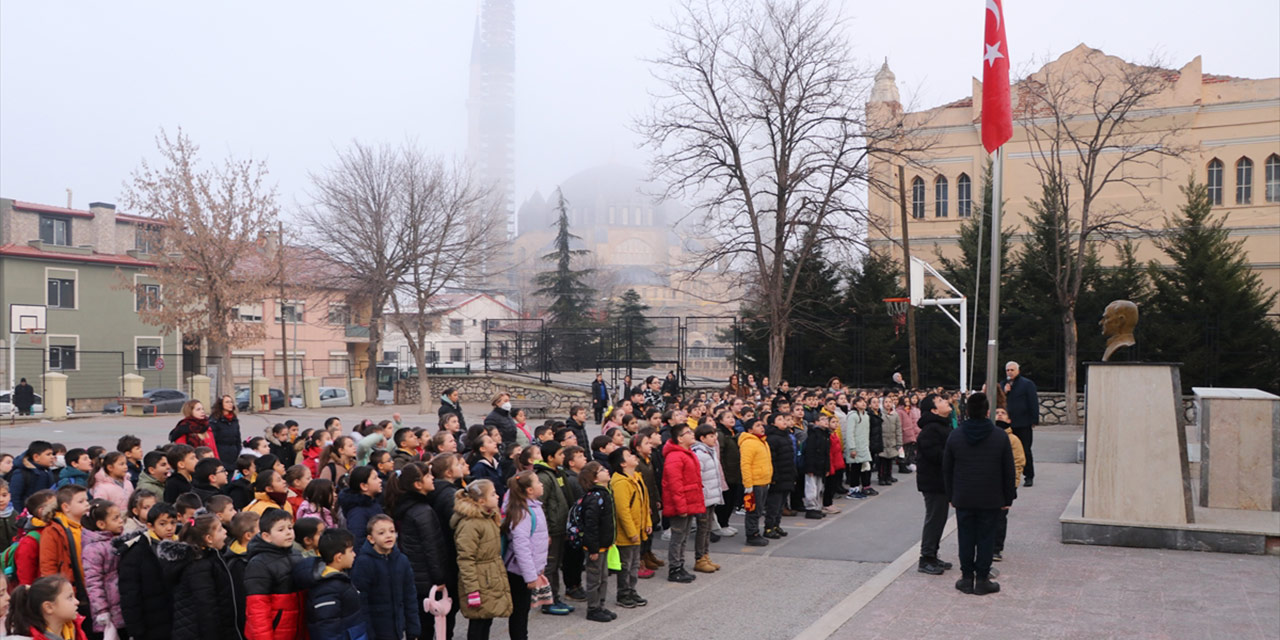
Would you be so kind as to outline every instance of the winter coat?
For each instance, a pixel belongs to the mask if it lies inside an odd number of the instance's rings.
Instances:
[[[4,640],[17,640],[21,639],[26,640],[33,638],[37,640],[43,640],[48,637],[44,630],[35,626],[31,626],[26,632],[30,635],[25,636],[19,635],[3,635]],[[68,629],[64,629],[64,633],[70,632],[74,634],[75,640],[88,640],[83,628],[85,621],[85,616],[79,615],[71,626],[72,630]]]
[[[95,499],[105,499],[116,505],[124,514],[128,514],[128,500],[134,489],[132,482],[126,477],[122,482],[118,482],[106,474],[104,470],[99,470],[94,477],[94,485],[90,491]]]
[[[716,425],[721,465],[726,481],[732,485],[743,485],[743,473],[741,467],[741,455],[737,438],[731,429],[720,425]]]
[[[465,618],[472,619],[487,619],[510,616],[512,611],[512,600],[509,584],[501,555],[501,535],[497,515],[486,512],[481,505],[468,499],[459,499],[455,502],[451,521],[457,553],[458,575],[458,595],[461,599],[460,608]],[[467,596],[474,592],[479,593],[481,603],[479,607],[470,607],[466,601]]]
[[[407,558],[413,571],[419,599],[425,599],[434,585],[448,585],[456,576],[449,570],[447,534],[427,496],[413,491],[402,495],[398,500],[392,515],[396,523],[399,548]]]
[[[663,515],[670,517],[703,514],[706,510],[703,494],[701,471],[697,458],[693,452],[680,446],[674,441],[669,441],[664,445],[663,452],[664,467],[662,483],[662,495]]]
[[[918,423],[921,430],[917,440],[917,463],[916,477],[918,490],[923,493],[944,493],[946,489],[942,476],[943,454],[947,440],[953,431],[948,417],[939,416],[930,411],[924,413]]]
[[[868,411],[869,422],[868,437],[869,450],[872,457],[877,456],[884,451],[883,430],[884,420],[879,411]]]
[[[540,502],[532,499],[527,502],[527,509],[520,521],[510,528],[509,542],[504,559],[504,564],[508,572],[519,575],[527,583],[534,582],[546,567],[550,540],[545,513]]]
[[[164,481],[156,478],[144,472],[139,475],[139,480],[136,485],[136,489],[146,489],[154,493],[158,501],[163,501],[164,491]],[[237,507],[238,510],[243,507]]]
[[[606,552],[616,539],[615,515],[613,497],[607,486],[593,485],[582,498],[580,512],[582,523],[582,546],[586,554]]]
[[[652,513],[649,502],[650,491],[642,476],[637,472],[629,476],[622,472],[614,473],[610,480],[610,488],[613,494],[616,524],[615,545],[628,546],[638,544],[632,541],[632,536],[642,542],[651,536],[644,530],[653,526]]]
[[[392,452],[392,460],[394,469],[398,471],[402,469],[410,463],[422,461],[416,452],[398,448]]]
[[[918,409],[913,408],[908,410],[904,407],[899,407],[896,411],[901,426],[902,434],[902,441],[904,445],[915,443],[920,431],[918,424],[919,413]]]
[[[745,488],[769,485],[772,481],[774,471],[769,446],[764,437],[756,436],[745,430],[738,438],[738,444],[741,455],[742,483]]]
[[[903,436],[899,414],[896,410],[885,414],[883,419],[882,430],[882,439],[883,447],[879,457],[886,458],[896,458],[898,455],[898,450],[903,444]]]
[[[122,611],[118,569],[119,556],[115,554],[112,544],[114,536],[107,532],[85,530],[82,534],[82,559],[86,591],[88,595],[94,631],[101,632],[105,629],[96,620],[101,613],[109,613],[114,626],[121,629],[126,627]]]
[[[206,482],[194,481],[191,485],[191,491],[200,497],[202,503],[207,507],[210,499],[215,496],[220,495],[225,495],[221,490]]]
[[[655,467],[651,464],[652,456],[647,460],[637,454],[639,461],[636,471],[642,478],[648,497],[650,510],[655,514],[659,513],[661,501],[661,483]],[[576,484],[576,475],[572,480],[572,484]],[[576,501],[576,497],[570,500],[571,504]]]
[[[39,544],[39,570],[41,576],[60,574],[78,586],[83,575],[82,560],[82,551],[83,527],[72,523],[58,512],[43,532]]]
[[[173,626],[173,637],[206,640],[241,640],[242,636],[237,626],[237,586],[223,557],[214,550],[203,550],[186,543],[162,540],[156,547],[156,555],[160,559],[167,583],[172,590]]]
[[[221,460],[221,458],[214,435],[210,430],[209,420],[183,417],[169,433],[170,442],[187,445],[196,448],[203,446],[209,447],[214,451],[214,456]]]
[[[568,514],[570,506],[565,490],[566,475],[563,469],[553,469],[544,462],[539,461],[534,464],[534,470],[544,489],[543,495],[541,499],[542,509],[545,515],[545,528],[550,536],[562,536],[566,533]]]
[[[795,460],[795,449],[790,433],[771,425],[766,427],[765,439],[769,447],[773,474],[771,483],[771,491],[791,491],[795,486],[797,475],[797,466]]]
[[[224,493],[232,499],[234,508],[238,511],[242,511],[254,500],[254,493],[251,482],[245,476],[234,480],[227,484],[224,488]]]
[[[362,608],[370,621],[371,638],[381,640],[399,640],[404,637],[418,637],[421,632],[419,612],[420,608],[414,574],[409,561],[399,549],[393,547],[389,554],[384,555],[378,552],[372,543],[367,541],[360,548],[351,572],[351,581],[359,591]]]
[[[442,418],[451,413],[458,416],[459,426],[459,431],[464,432],[468,429],[461,407],[452,403],[446,399],[442,398],[440,407],[438,409],[438,417]]]
[[[447,483],[443,480],[438,480],[433,491],[426,496],[436,514],[444,534],[444,556],[446,564],[445,570],[451,581],[447,585],[451,589],[456,587],[458,568],[453,519],[456,493],[461,489],[461,481]]]
[[[15,460],[10,482],[11,503],[17,509],[23,509],[27,498],[38,491],[52,488],[57,481],[55,473],[48,468],[31,462],[24,453],[18,456]]]
[[[311,517],[318,518],[325,524],[326,528],[345,528],[340,514],[327,508],[314,505],[308,501],[303,500],[298,508],[295,512],[295,522],[303,518]]]
[[[191,483],[189,479],[175,471],[166,479],[162,497],[162,501],[170,504],[174,503],[178,496],[192,491]]]
[[[996,422],[997,427],[1003,429],[1009,437],[1010,442],[1014,459],[1015,473],[1015,489],[1020,486],[1023,471],[1025,466],[1026,458],[1024,449],[1020,439],[1013,434],[1009,423],[1005,422]]]
[[[700,442],[695,442],[691,448],[698,460],[699,464],[704,506],[709,507],[723,503],[723,493],[721,486],[723,475],[718,457],[710,447]]]
[[[246,622],[244,635],[246,640],[290,640],[306,637],[301,620],[302,594],[294,585],[292,579],[292,567],[301,557],[295,557],[291,548],[274,546],[260,536],[256,536],[249,542],[247,551],[248,563],[245,568],[243,583],[246,595]]]
[[[298,454],[291,442],[283,441],[278,440],[271,432],[269,427],[264,435],[268,443],[270,453],[276,456],[279,461],[287,468],[295,464]]]
[[[483,423],[486,427],[492,426],[497,428],[504,444],[515,442],[517,429],[513,420],[509,412],[496,406],[486,417]]]
[[[1010,384],[1010,389],[1006,395],[1006,410],[1009,415],[1011,425],[1015,428],[1019,428],[1038,425],[1040,410],[1036,385],[1029,379],[1024,376],[1018,375]]]
[[[602,409],[609,406],[609,396],[607,384],[602,380],[594,380],[591,384],[591,390],[593,407]]]
[[[369,520],[375,516],[383,513],[380,503],[376,501],[371,497],[349,488],[340,492],[338,496],[339,507],[345,520],[347,529],[355,535],[358,541],[367,535],[367,527]]]
[[[168,640],[173,637],[173,620],[172,591],[165,582],[162,566],[155,553],[155,546],[160,543],[145,530],[115,538],[111,543],[120,558],[118,567],[120,600],[123,619],[131,637],[135,640]]]
[[[862,463],[871,461],[870,440],[870,417],[868,413],[855,410],[849,412],[846,416],[842,426],[841,438],[846,463]]]
[[[286,500],[282,503],[278,503],[273,500],[264,492],[258,492],[254,494],[254,501],[248,505],[243,511],[247,512],[256,513],[260,516],[268,510],[273,508],[285,510],[292,516],[294,513],[291,505]]]
[[[89,474],[79,469],[70,466],[66,466],[60,471],[58,480],[52,489],[56,490],[71,485],[87,487],[88,483]]]
[[[238,416],[234,414],[228,419],[222,411],[214,411],[208,420],[208,429],[212,432],[217,456],[232,473],[235,469],[235,463],[243,442]]]
[[[803,461],[801,470],[804,474],[825,477],[831,469],[831,438],[829,432],[825,429],[815,426],[803,446]]]
[[[958,509],[998,509],[1011,505],[1016,497],[1014,460],[1010,440],[988,418],[964,420],[949,436],[944,450],[943,479],[948,500]]]
[[[367,640],[371,638],[368,618],[362,607],[361,595],[346,572],[328,569],[319,558],[306,558],[294,566],[294,583],[301,590],[306,591],[305,617],[309,640]]]
[[[357,449],[356,466],[363,466],[368,464],[369,458],[373,451],[383,449],[388,439],[378,430],[357,440]]]
[[[496,460],[492,463],[482,457],[477,459],[471,467],[472,482],[483,479],[487,479],[493,482],[496,491],[500,497],[505,493],[506,486],[502,479],[502,472],[500,467]]]
[[[18,518],[19,511],[10,506],[8,515],[0,515],[0,553],[9,548],[9,547],[22,531]]]
[[[601,451],[590,451],[590,460],[598,463],[612,474],[613,470],[612,468],[608,463],[608,456]]]
[[[570,418],[566,421],[565,425],[575,436],[580,446],[583,446],[582,442],[589,445],[585,425]]]
[[[846,465],[842,449],[840,437],[840,430],[838,427],[830,429],[829,438],[829,469],[827,475],[834,475],[846,469]]]

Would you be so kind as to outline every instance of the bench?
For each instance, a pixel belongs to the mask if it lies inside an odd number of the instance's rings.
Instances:
[[[521,399],[512,397],[511,401],[513,409],[525,409],[528,418],[540,418],[544,419],[552,417],[553,408],[549,402]]]
[[[121,397],[117,399],[123,409],[122,414],[128,416],[134,416],[157,415],[156,408],[149,399],[138,397]]]

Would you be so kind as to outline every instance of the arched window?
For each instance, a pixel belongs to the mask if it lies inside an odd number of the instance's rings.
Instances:
[[[1272,154],[1267,159],[1265,165],[1265,200],[1268,202],[1280,202],[1280,155]]]
[[[948,180],[943,176],[938,176],[935,180],[935,217],[940,218],[944,218],[948,216]]]
[[[972,213],[971,181],[967,174],[961,173],[957,180],[957,212],[959,217],[964,218],[970,217]]]
[[[1252,176],[1253,162],[1247,157],[1241,157],[1236,164],[1236,204],[1250,204],[1252,197]]]
[[[1212,205],[1222,205],[1223,174],[1223,163],[1219,160],[1215,158],[1208,163],[1207,170],[1207,183],[1208,193]]]
[[[918,176],[912,179],[912,214],[913,218],[921,219],[925,217],[925,184],[922,178]]]

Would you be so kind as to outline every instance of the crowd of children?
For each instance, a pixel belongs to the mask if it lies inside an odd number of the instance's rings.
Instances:
[[[18,456],[0,455],[0,544],[7,633],[38,638],[196,638],[250,640],[431,638],[437,621],[424,600],[449,598],[443,635],[453,637],[459,612],[467,621],[467,638],[487,638],[494,618],[507,617],[511,638],[527,638],[529,614],[570,615],[584,601],[588,620],[608,623],[619,616],[608,607],[608,578],[616,575],[616,607],[645,607],[637,585],[666,565],[668,581],[685,584],[721,568],[710,558],[710,544],[737,533],[728,518],[744,513],[746,545],[762,546],[789,534],[782,525],[784,515],[818,519],[839,511],[834,499],[875,497],[871,469],[883,487],[912,470],[920,393],[852,391],[833,379],[822,389],[732,383],[726,390],[682,395],[652,378],[603,413],[599,436],[586,435],[587,407],[572,406],[567,419],[531,427],[505,394],[493,399],[493,414],[468,428],[455,392],[444,393],[436,431],[401,425],[400,420],[362,421],[350,432],[336,416],[311,430],[289,420],[232,446],[226,430],[240,437],[234,402],[222,398],[212,419],[194,399],[165,446],[144,453],[140,438],[125,434],[111,451],[34,441]],[[654,532],[669,540],[665,561],[652,552]],[[687,571],[686,548],[692,535],[693,565]]]

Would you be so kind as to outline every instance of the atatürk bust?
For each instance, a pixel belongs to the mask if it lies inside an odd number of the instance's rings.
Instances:
[[[1107,306],[1099,323],[1104,337],[1109,337],[1102,359],[1107,362],[1115,351],[1122,347],[1132,346],[1136,343],[1133,333],[1135,327],[1138,322],[1138,309],[1135,303],[1127,300],[1115,300]]]

